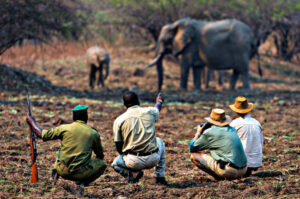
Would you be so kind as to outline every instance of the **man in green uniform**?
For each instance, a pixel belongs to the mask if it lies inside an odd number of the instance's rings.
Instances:
[[[247,159],[241,142],[239,138],[235,129],[228,125],[231,121],[230,117],[226,115],[224,109],[213,109],[209,117],[204,118],[209,122],[202,126],[198,126],[197,132],[193,140],[190,141],[189,146],[191,154],[191,159],[194,164],[199,168],[212,176],[217,180],[224,179],[235,179],[244,176],[247,170]],[[200,152],[207,149],[210,149],[210,154],[202,153]]]
[[[55,169],[57,174],[65,179],[75,181],[79,184],[87,186],[86,185],[95,180],[103,173],[106,168],[106,165],[104,161],[103,149],[99,135],[97,131],[87,125],[88,115],[87,111],[88,107],[87,105],[79,105],[72,109],[74,122],[70,124],[65,124],[49,130],[44,130],[37,125],[34,118],[28,115],[26,120],[30,127],[38,138],[42,138],[44,141],[60,139],[62,143],[55,165]],[[96,155],[96,158],[91,158],[93,150]]]

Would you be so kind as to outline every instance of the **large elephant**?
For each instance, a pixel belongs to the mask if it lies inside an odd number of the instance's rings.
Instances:
[[[97,83],[98,86],[100,83],[103,88],[104,86],[104,80],[107,79],[107,78],[109,74],[109,66],[110,58],[108,53],[103,49],[97,46],[93,46],[88,49],[86,53],[87,66],[90,68],[90,75],[89,80],[91,89],[95,88],[94,87],[94,82],[96,78],[96,74],[98,70],[99,71],[99,75]],[[105,69],[106,73],[103,79],[103,70],[105,65]]]
[[[233,69],[230,85],[231,89],[234,89],[239,74],[243,75],[243,87],[246,89],[250,89],[249,78],[249,60],[257,51],[257,47],[253,32],[247,25],[240,21],[234,19],[230,19],[213,22],[200,21],[189,18],[183,18],[171,24],[165,25],[161,30],[156,49],[156,58],[149,64],[146,66],[150,67],[156,64],[158,73],[158,88],[160,91],[163,83],[163,71],[162,60],[166,54],[172,54],[176,57],[179,56],[181,68],[180,87],[182,89],[187,89],[187,83],[190,66],[193,70],[193,75],[194,85],[196,89],[201,89],[201,71],[204,66],[216,70]],[[261,70],[258,64],[259,72],[261,76]]]

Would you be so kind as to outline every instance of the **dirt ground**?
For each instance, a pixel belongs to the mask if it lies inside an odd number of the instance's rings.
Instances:
[[[300,154],[299,142],[300,94],[300,70],[299,65],[280,61],[273,58],[263,57],[262,63],[264,75],[260,80],[257,70],[257,64],[255,60],[251,61],[250,68],[252,91],[246,92],[242,91],[216,90],[214,80],[209,90],[198,91],[192,90],[192,78],[189,79],[189,91],[178,91],[180,71],[178,65],[170,61],[165,61],[165,82],[163,88],[163,93],[166,99],[162,109],[160,118],[156,125],[157,135],[165,141],[167,154],[166,167],[166,178],[169,183],[168,186],[155,185],[154,169],[146,170],[143,178],[136,184],[129,184],[109,166],[103,175],[88,187],[81,187],[70,181],[59,179],[56,185],[52,185],[51,172],[61,141],[37,141],[39,180],[37,184],[30,184],[31,166],[28,128],[25,119],[27,113],[25,87],[29,86],[31,94],[32,112],[38,122],[43,128],[47,129],[73,121],[70,110],[77,104],[89,104],[89,119],[88,124],[99,131],[105,151],[105,160],[108,166],[117,155],[113,142],[112,125],[115,118],[125,111],[121,101],[122,93],[129,89],[136,91],[141,97],[143,106],[153,106],[156,93],[157,81],[155,68],[145,70],[144,66],[151,60],[153,53],[138,52],[127,48],[109,49],[112,61],[110,75],[106,82],[107,88],[97,88],[92,92],[88,86],[88,69],[85,65],[84,56],[84,47],[73,45],[66,47],[48,48],[43,51],[30,48],[12,49],[0,57],[0,62],[10,66],[0,65],[0,194],[1,198],[29,197],[36,198],[75,198],[79,197],[94,198],[300,198],[299,176]],[[194,135],[196,125],[204,121],[204,117],[209,115],[211,108],[216,107],[224,108],[229,115],[234,116],[228,105],[233,103],[235,96],[243,95],[256,104],[252,116],[262,123],[264,138],[263,166],[250,177],[229,181],[214,181],[209,176],[192,165],[189,159],[188,142]],[[225,88],[229,87],[230,70],[225,73]],[[237,86],[242,86],[240,80]]]

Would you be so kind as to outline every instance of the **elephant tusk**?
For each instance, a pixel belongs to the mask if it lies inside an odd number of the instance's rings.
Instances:
[[[157,61],[155,59],[154,61],[147,65],[146,64],[146,68],[149,68],[155,65]]]
[[[161,58],[162,60],[162,56],[164,55],[161,54],[157,56],[152,62],[147,65],[146,64],[146,68],[149,68],[157,64],[157,63]]]

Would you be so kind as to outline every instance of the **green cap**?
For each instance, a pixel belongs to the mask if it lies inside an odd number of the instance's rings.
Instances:
[[[79,105],[75,106],[72,110],[73,112],[76,111],[80,111],[88,109],[88,105]]]

